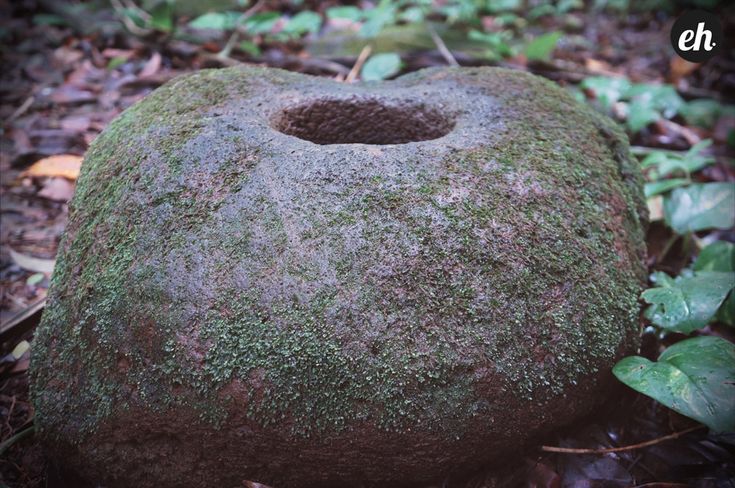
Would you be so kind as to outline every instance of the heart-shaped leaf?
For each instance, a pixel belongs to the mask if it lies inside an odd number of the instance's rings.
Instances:
[[[397,53],[380,53],[369,58],[363,67],[361,72],[361,76],[364,81],[374,81],[383,80],[392,76],[398,73],[403,65],[400,57]]]
[[[646,317],[657,326],[670,330],[685,333],[689,333],[706,325],[716,315],[718,310],[735,284],[735,273],[731,272],[702,271],[689,276],[680,276],[673,280],[664,273],[655,273],[654,278],[659,286],[644,291],[641,297],[651,305],[645,312]]]
[[[639,356],[627,357],[617,363],[613,369],[614,375],[622,382],[639,392],[651,397],[670,408],[702,423],[717,432],[732,432],[735,428],[735,345],[718,337],[706,336],[688,339],[675,344],[664,351],[656,363]]]
[[[649,183],[645,183],[644,188],[644,195],[648,198],[664,193],[672,189],[688,184],[690,180],[683,178],[674,178],[670,179],[666,179]]]
[[[732,227],[735,223],[735,184],[725,182],[721,183],[694,184],[683,188],[676,188],[664,201],[665,219],[668,225],[679,234],[683,234],[711,228],[726,229]]]
[[[559,31],[554,31],[535,38],[525,47],[525,53],[528,60],[544,60],[548,59],[555,48],[558,41],[563,34]]]
[[[716,241],[702,249],[693,266],[694,271],[713,271],[730,272],[735,271],[735,244],[725,241]]]

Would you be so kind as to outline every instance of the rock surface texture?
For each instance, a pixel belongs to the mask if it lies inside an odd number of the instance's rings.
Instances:
[[[33,344],[32,391],[40,433],[53,456],[90,479],[110,487],[235,487],[245,478],[281,487],[421,484],[488,463],[532,438],[590,412],[608,386],[614,362],[635,349],[638,333],[638,294],[646,273],[643,265],[645,210],[639,171],[630,158],[626,138],[613,122],[579,103],[552,83],[524,73],[491,68],[426,70],[381,84],[350,85],[273,69],[233,68],[203,71],[173,80],[122,114],[91,146],[83,166],[43,320]]]

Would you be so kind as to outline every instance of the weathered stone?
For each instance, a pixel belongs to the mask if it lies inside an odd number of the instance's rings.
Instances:
[[[52,454],[68,467],[110,487],[237,486],[246,478],[281,486],[420,483],[478,466],[590,411],[609,384],[611,366],[636,345],[639,289],[646,273],[642,264],[645,211],[639,171],[630,159],[626,138],[613,122],[587,108],[552,83],[521,72],[487,68],[426,70],[383,84],[350,85],[272,69],[234,68],[200,72],[173,80],[118,117],[94,143],[86,156],[43,320],[33,344],[32,391],[40,433]]]

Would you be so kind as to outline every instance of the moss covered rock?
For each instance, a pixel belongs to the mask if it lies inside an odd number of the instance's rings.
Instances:
[[[204,71],[175,79],[118,117],[90,148],[83,166],[42,323],[33,344],[32,393],[40,433],[53,456],[90,479],[113,487],[238,486],[246,478],[283,487],[424,482],[483,464],[541,434],[590,412],[609,383],[611,365],[636,347],[639,290],[645,277],[643,231],[645,212],[639,171],[629,156],[626,138],[613,122],[587,108],[552,83],[521,72],[489,68],[425,70],[384,84],[349,85],[273,69],[236,68]]]

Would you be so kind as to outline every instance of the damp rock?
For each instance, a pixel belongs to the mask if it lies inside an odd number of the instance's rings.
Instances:
[[[420,484],[474,469],[592,411],[604,397],[615,361],[637,348],[639,291],[645,278],[643,237],[646,215],[640,172],[629,155],[627,139],[612,121],[581,104],[556,85],[525,73],[493,68],[425,70],[380,84],[347,84],[273,69],[232,68],[202,71],[173,80],[119,116],[92,144],[83,165],[43,319],[33,343],[32,394],[39,434],[50,454],[63,466],[108,487],[239,486],[245,479],[282,487]]]

